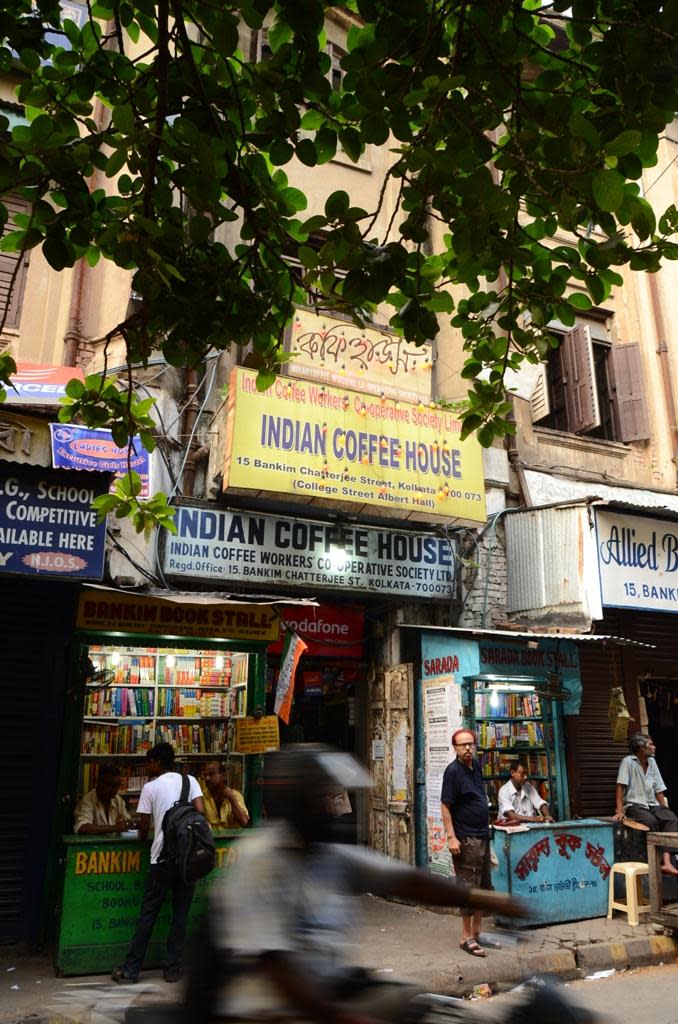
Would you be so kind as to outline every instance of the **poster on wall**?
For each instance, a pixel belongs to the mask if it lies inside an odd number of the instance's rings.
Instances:
[[[426,817],[429,863],[430,869],[447,876],[453,873],[450,855],[447,848],[445,832],[440,811],[440,799],[443,775],[446,767],[454,757],[451,745],[451,734],[463,725],[463,716],[460,685],[451,674],[432,677],[422,680],[425,761],[426,779]]]

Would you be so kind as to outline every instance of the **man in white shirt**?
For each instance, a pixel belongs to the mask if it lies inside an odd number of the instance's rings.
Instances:
[[[86,793],[77,804],[74,814],[74,833],[96,835],[118,833],[130,828],[129,817],[123,798],[118,795],[121,782],[120,766],[113,762],[105,762],[99,769],[95,788]]]
[[[166,982],[177,982],[183,976],[182,956],[188,915],[195,886],[186,884],[174,875],[169,865],[160,858],[164,841],[162,825],[165,812],[179,800],[182,786],[182,774],[176,770],[174,749],[170,743],[159,743],[146,755],[154,778],[143,787],[137,810],[140,817],[139,830],[142,839],[146,839],[152,824],[154,834],[151,848],[149,872],[146,879],[138,921],[123,964],[112,972],[112,979],[119,983],[137,981],[155,923],[168,890],[172,889],[172,920],[167,940],[167,955],[163,964],[163,976]],[[189,775],[188,799],[199,813],[204,813],[201,789],[196,779]]]
[[[517,761],[511,769],[511,779],[498,790],[498,818],[514,822],[552,822],[553,820],[547,803],[527,780],[528,770],[524,761]]]

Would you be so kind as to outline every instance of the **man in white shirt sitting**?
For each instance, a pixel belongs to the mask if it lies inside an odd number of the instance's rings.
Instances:
[[[130,827],[129,816],[123,798],[117,794],[122,781],[120,767],[114,762],[105,762],[99,769],[95,788],[86,793],[77,804],[74,815],[74,832],[78,834],[100,835],[123,832]]]
[[[528,772],[526,763],[519,760],[511,767],[511,779],[498,790],[498,818],[510,822],[521,823],[554,822],[547,803],[527,780]]]
[[[174,748],[168,743],[159,743],[146,754],[154,779],[143,786],[138,805],[140,838],[146,839],[152,824],[154,834],[150,856],[150,867],[146,879],[138,921],[123,964],[112,972],[112,979],[119,983],[133,983],[137,981],[155,923],[168,890],[172,890],[172,919],[167,941],[167,955],[163,965],[163,976],[166,982],[177,982],[183,975],[182,956],[188,916],[195,886],[184,883],[161,858],[164,840],[162,825],[165,812],[180,799],[182,787],[182,774],[176,769]],[[204,813],[202,793],[196,778],[189,775],[188,799],[199,813]]]

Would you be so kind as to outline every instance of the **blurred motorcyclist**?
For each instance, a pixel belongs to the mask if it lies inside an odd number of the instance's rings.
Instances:
[[[354,757],[319,744],[294,745],[265,756],[263,780],[266,823],[237,842],[237,855],[222,885],[213,886],[209,926],[213,959],[203,956],[189,983],[188,1008],[193,1019],[214,1017],[263,1018],[293,1016],[328,1024],[363,1024],[377,1020],[406,1020],[416,988],[386,982],[351,964],[350,935],[360,911],[354,898],[359,892],[393,896],[430,905],[469,907],[509,915],[519,914],[519,906],[510,896],[481,890],[384,858],[375,852],[334,842],[336,812],[347,805],[342,794],[371,787],[371,778]],[[229,981],[217,1000],[213,991],[214,974]]]

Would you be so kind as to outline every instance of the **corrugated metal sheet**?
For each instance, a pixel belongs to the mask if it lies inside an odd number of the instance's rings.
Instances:
[[[607,484],[570,479],[525,469],[524,473],[532,504],[536,506],[550,504],[556,502],[598,498],[606,502],[622,507],[678,514],[678,496],[673,494],[633,488],[612,486]]]
[[[400,623],[400,628],[407,629],[416,629],[469,637],[489,637],[511,641],[517,639],[534,641],[542,638],[574,640],[579,643],[588,643],[592,645],[617,645],[651,649],[655,645],[648,643],[643,643],[620,635],[586,634],[580,634],[564,631],[531,631],[497,630],[466,627],[437,626],[422,624]]]
[[[516,513],[506,517],[505,524],[508,563],[509,567],[507,613],[512,614],[540,609],[557,609],[565,615],[589,616],[584,593],[583,566],[583,531],[585,527],[586,508],[581,505]]]

